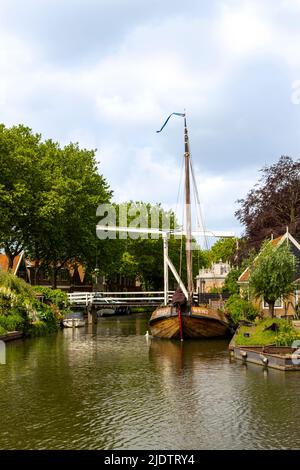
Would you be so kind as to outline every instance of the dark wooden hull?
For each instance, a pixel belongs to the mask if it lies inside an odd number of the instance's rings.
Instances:
[[[191,307],[187,307],[185,311],[182,312],[182,329],[184,338],[206,338],[225,337],[230,333],[228,321],[225,315],[217,310],[204,306],[193,306]],[[180,339],[180,326],[177,308],[170,306],[158,307],[153,313],[149,321],[149,324],[152,336],[169,339]]]

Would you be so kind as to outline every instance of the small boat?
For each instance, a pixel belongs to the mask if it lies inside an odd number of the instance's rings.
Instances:
[[[184,117],[184,139],[185,181],[185,232],[182,232],[186,237],[187,290],[168,256],[168,236],[171,234],[163,234],[164,242],[164,281],[165,299],[164,306],[159,307],[153,312],[149,321],[149,325],[152,336],[162,338],[172,339],[197,338],[207,338],[224,337],[230,334],[230,327],[228,318],[217,306],[207,305],[199,305],[195,300],[193,285],[192,260],[192,235],[191,208],[190,185],[190,168],[192,171],[192,175],[195,186],[195,179],[191,165],[188,133],[185,114],[177,113],[172,113]],[[168,289],[168,269],[170,268],[179,285],[170,304],[169,304],[167,295]],[[162,130],[172,115],[170,115],[161,130]],[[199,195],[195,187],[195,194]]]
[[[127,315],[131,313],[131,310],[129,306],[126,306],[122,305],[122,302],[118,301],[111,297],[105,297],[100,293],[96,293],[94,297],[94,304],[102,304],[101,308],[97,311],[97,316],[100,317],[108,317],[116,315]],[[105,304],[105,306],[102,305]]]
[[[64,327],[69,328],[76,328],[85,326],[85,320],[82,313],[76,312],[71,312],[65,316],[62,322]]]
[[[104,307],[98,310],[97,311],[97,316],[100,317],[107,317],[123,315],[127,315],[131,313],[131,311],[130,307],[126,306],[117,306],[113,307],[111,306],[107,306],[109,307]]]

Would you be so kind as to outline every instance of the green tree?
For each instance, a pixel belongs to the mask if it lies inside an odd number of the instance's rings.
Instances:
[[[2,124],[0,127],[0,166],[1,170],[0,175],[0,248],[4,249],[9,261],[9,268],[12,268],[14,259],[24,248],[28,241],[32,221],[34,216],[36,205],[36,194],[40,185],[39,161],[40,157],[39,149],[40,143],[40,135],[32,133],[30,128],[20,125],[7,128]]]
[[[238,238],[220,238],[211,248],[208,253],[209,257],[211,263],[219,262],[221,260],[224,262],[234,262],[234,259],[237,248],[237,244]]]
[[[143,287],[147,290],[158,290],[163,288],[163,242],[161,236],[157,238],[149,237],[145,238],[138,235],[136,239],[131,235],[124,239],[120,238],[114,239],[99,240],[97,249],[98,257],[100,261],[99,267],[101,271],[106,277],[108,284],[113,285],[116,278],[120,275],[133,279],[133,268],[134,266],[135,276],[141,280]],[[131,214],[127,216],[127,226],[140,214],[146,206],[148,215],[154,215],[159,222],[159,227],[168,226],[172,229],[178,226],[175,214],[171,211],[165,211],[160,204],[153,205],[149,203],[138,202],[128,201],[130,202],[115,205],[117,213],[117,226],[119,223],[119,213],[121,209],[127,208]],[[169,240],[169,256],[179,272],[181,266],[181,273],[183,281],[186,282],[185,238],[182,239],[171,236]],[[194,275],[196,275],[199,268],[203,266],[205,262],[202,251],[195,251],[194,264],[193,262]],[[140,221],[141,227],[151,227],[151,217],[145,219]],[[124,253],[131,254],[131,263],[125,263],[123,258]],[[174,280],[172,274],[169,273],[170,285]],[[121,221],[121,226],[125,223]]]
[[[269,314],[272,318],[274,315],[274,306],[277,299],[281,297],[287,297],[294,289],[293,281],[295,276],[296,266],[295,258],[291,252],[288,244],[284,243],[278,247],[273,245],[269,242],[265,242],[258,257],[254,260],[250,269],[250,275],[249,282],[250,288],[256,298],[263,297],[265,301],[269,304]]]
[[[240,288],[237,282],[238,278],[242,274],[243,270],[242,268],[232,268],[226,277],[222,291],[224,293],[234,294],[238,294],[240,290]]]
[[[112,194],[106,181],[102,175],[98,173],[94,150],[81,149],[78,144],[71,143],[63,148],[49,139],[41,145],[40,169],[42,177],[40,186],[36,194],[37,203],[33,221],[31,225],[30,238],[26,246],[27,252],[35,259],[39,259],[42,265],[52,271],[53,287],[56,287],[58,271],[69,264],[75,265],[79,263],[85,263],[91,255],[91,251],[96,239],[95,229],[96,225],[96,210],[99,204],[108,202]]]
[[[288,226],[291,234],[296,238],[300,238],[300,160],[294,160],[288,156],[281,156],[277,163],[261,168],[261,177],[258,183],[248,193],[244,199],[239,200],[240,207],[235,214],[238,220],[244,225],[247,244],[244,248],[247,252],[251,247],[258,251],[262,242],[272,234],[276,237],[282,235]]]

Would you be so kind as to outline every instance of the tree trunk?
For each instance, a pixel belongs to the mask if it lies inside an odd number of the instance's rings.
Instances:
[[[34,272],[34,284],[36,287],[37,283],[37,277],[38,273],[38,269],[35,265]]]
[[[269,308],[269,315],[272,319],[274,316],[274,309],[275,303],[274,301],[270,301],[268,302]]]
[[[59,269],[55,268],[53,270],[52,286],[53,289],[56,289],[57,287],[57,278],[58,270]]]

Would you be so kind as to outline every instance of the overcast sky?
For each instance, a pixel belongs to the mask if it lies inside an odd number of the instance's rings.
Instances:
[[[210,228],[240,231],[240,227],[234,216],[237,199],[245,196],[258,178],[258,170],[266,164],[274,162],[284,153],[298,159],[300,152],[300,107],[297,93],[300,77],[300,0],[158,0],[0,0],[0,121],[8,126],[22,122],[43,135],[62,142],[78,141],[81,146],[98,149],[99,168],[113,189],[115,201],[123,201],[131,199],[163,203],[168,207],[176,205],[183,149],[182,120],[175,117],[160,135],[155,132],[171,112],[187,111],[191,148],[206,225]]]

